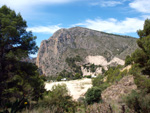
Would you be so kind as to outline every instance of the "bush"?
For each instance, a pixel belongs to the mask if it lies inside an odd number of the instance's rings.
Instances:
[[[58,76],[56,79],[57,81],[61,81],[61,80],[63,77],[62,76]]]
[[[127,54],[125,61],[125,66],[132,64],[132,57],[131,57],[128,55]]]
[[[106,82],[108,83],[112,83],[120,81],[120,79],[121,79],[128,74],[127,71],[128,70],[125,70],[122,72],[119,70],[123,67],[120,66],[116,66],[118,67],[111,67],[105,72],[104,76],[108,77],[107,78]]]
[[[138,65],[139,64],[133,64],[130,70],[129,69],[129,74],[134,75],[132,76],[141,75],[141,70]]]
[[[92,83],[93,87],[98,87],[102,90],[101,91],[105,90],[108,86],[109,88],[109,83],[105,82],[104,81],[104,76],[102,75],[98,75],[97,77],[92,80]]]
[[[107,72],[106,70],[105,76],[107,76],[107,82],[109,83],[113,83],[120,80],[120,79],[123,77],[119,76],[120,72],[120,69],[118,68],[112,69],[114,68],[110,68]]]
[[[88,75],[86,76],[83,77],[90,78],[91,78],[91,75]]]
[[[72,97],[68,94],[68,90],[65,84],[59,85],[60,84],[56,85],[53,86],[51,91],[45,93],[45,95],[43,99],[39,101],[39,107],[48,109],[53,110],[54,108],[58,108],[56,110],[57,113],[60,113],[59,109],[60,110],[64,112],[61,113],[65,112],[75,112],[76,108],[76,102],[72,101]]]
[[[130,94],[126,97],[125,101],[128,107],[138,113],[150,113],[150,94],[146,94],[145,92],[140,92],[138,93],[137,91],[133,90],[131,94]]]
[[[150,93],[150,78],[148,78],[142,75],[136,75],[134,78],[135,83],[139,89],[144,90],[148,91],[146,92],[149,93]]]
[[[74,57],[72,58],[73,57],[68,58],[67,56],[66,60],[65,60],[68,65],[71,69],[74,74],[75,72],[74,76],[76,73],[80,73],[78,74],[82,75],[81,66],[79,66],[75,63],[77,62],[81,62],[82,60],[83,59],[79,56]],[[70,78],[72,77],[67,77]]]
[[[95,88],[95,86],[98,87],[104,83],[103,80],[104,76],[103,78],[103,75],[98,75],[97,77],[92,80],[92,84]]]
[[[82,77],[82,75],[78,73],[76,73],[74,77],[74,79],[81,79]]]
[[[87,103],[88,104],[92,104],[96,102],[96,103],[101,101],[101,89],[97,87],[93,87],[89,89],[88,90],[85,95],[85,100]]]

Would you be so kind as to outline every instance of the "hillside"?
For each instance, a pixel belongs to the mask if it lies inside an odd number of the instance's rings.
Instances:
[[[117,58],[121,60],[124,60],[126,56],[132,53],[137,47],[136,42],[136,38],[134,38],[126,36],[115,35],[97,31],[85,28],[79,27],[72,27],[74,28],[66,29],[61,29],[55,32],[52,37],[51,37],[47,40],[42,41],[42,42],[39,49],[38,54],[36,61],[37,66],[41,69],[46,76],[52,76],[59,72],[60,72],[65,69],[69,71],[69,67],[65,61],[67,57],[70,58],[70,57],[74,57],[78,54],[83,60],[79,65],[90,63],[87,59],[90,57],[97,56],[103,57],[104,60],[105,58],[105,62],[110,62],[115,58]]]

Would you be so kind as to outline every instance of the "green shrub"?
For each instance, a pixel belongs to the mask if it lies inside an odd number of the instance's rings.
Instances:
[[[57,81],[61,81],[61,80],[63,77],[62,76],[58,76],[56,79]]]
[[[82,60],[83,59],[79,56],[74,57],[72,58],[73,57],[68,58],[67,56],[66,60],[65,60],[68,65],[74,73],[77,73],[78,73],[82,75],[81,66],[79,66],[75,63],[77,62],[81,62]],[[74,75],[75,75],[76,74],[74,74]],[[69,76],[69,78],[70,78],[70,77]]]
[[[121,80],[124,76],[128,75],[128,74],[127,70],[125,70],[122,72],[119,70],[123,67],[119,66],[116,66],[118,67],[110,67],[104,74],[104,76],[108,77],[107,78],[106,82],[108,83],[112,83],[120,81],[120,78]]]
[[[147,77],[142,75],[136,75],[134,78],[135,83],[140,90],[146,90],[148,94],[149,92],[150,94],[150,78]]]
[[[132,76],[141,75],[141,70],[138,65],[139,64],[133,64],[129,71],[129,74],[134,75]]]
[[[122,77],[118,74],[120,74],[120,69],[119,68],[115,68],[115,69],[110,68],[108,71],[106,71],[108,74],[104,76],[107,76],[107,81],[108,83],[112,83],[121,79]]]
[[[98,75],[97,77],[92,79],[92,84],[94,87],[98,87],[104,83],[103,80],[104,76],[102,75]]]
[[[92,104],[96,102],[96,103],[101,101],[101,89],[97,87],[93,87],[89,89],[88,90],[85,95],[85,100],[87,103],[88,104]]]
[[[99,86],[99,87],[101,90],[102,91],[103,91],[110,86],[110,84],[106,82],[104,82],[104,83]]]
[[[86,76],[83,77],[90,78],[91,78],[91,75],[88,75]]]
[[[76,73],[74,77],[74,79],[81,79],[82,77],[82,75],[78,73]]]
[[[125,66],[132,64],[132,57],[128,55],[127,54],[125,61]]]
[[[91,72],[95,72],[97,67],[93,64],[90,65],[90,70]]]
[[[131,94],[130,94],[126,97],[125,101],[128,107],[138,113],[150,113],[150,94],[146,94],[145,92],[138,92],[134,90],[133,90]]]
[[[100,65],[96,65],[92,64],[91,65],[87,64],[85,64],[82,66],[88,70],[86,71],[95,72],[97,68],[101,67],[102,68],[102,72],[105,72],[104,68]]]
[[[102,75],[98,75],[96,78],[92,79],[92,83],[93,87],[99,87],[101,90],[102,91],[106,89],[108,86],[109,88],[109,83],[105,82],[104,81],[104,76]]]
[[[59,109],[60,110],[64,112],[75,112],[76,108],[76,102],[73,101],[71,96],[68,94],[68,90],[65,84],[60,85],[58,84],[59,85],[54,85],[51,90],[51,91],[45,93],[45,95],[43,99],[39,101],[39,107],[47,109],[53,110],[53,108],[57,108],[56,112],[59,113],[60,113]]]

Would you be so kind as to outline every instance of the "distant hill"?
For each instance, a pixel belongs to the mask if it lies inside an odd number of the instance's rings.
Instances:
[[[102,32],[89,29],[80,27],[72,27],[74,28],[66,29],[61,29],[55,32],[52,37],[51,37],[47,40],[43,40],[41,43],[36,61],[37,66],[41,69],[46,76],[51,76],[56,75],[56,73],[60,72],[65,69],[69,69],[69,67],[66,62],[65,63],[66,58],[74,57],[78,55],[84,60],[80,63],[77,65],[80,65],[88,63],[93,63],[87,60],[90,57],[99,56],[99,58],[102,58],[108,62],[112,62],[112,59],[114,62],[114,58],[115,58],[119,59],[118,63],[120,60],[124,60],[126,56],[132,53],[137,47],[136,41],[137,39],[132,37],[126,36],[116,35]]]

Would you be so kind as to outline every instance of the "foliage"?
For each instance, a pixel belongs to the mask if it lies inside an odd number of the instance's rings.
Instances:
[[[45,78],[48,82],[52,80],[53,81],[54,81],[58,78],[55,76],[46,76]]]
[[[92,80],[93,89],[95,87],[99,88],[101,92],[106,89],[106,88],[110,86],[110,84],[115,83],[113,82],[117,82],[122,78],[127,75],[127,70],[125,70],[121,72],[120,69],[122,67],[118,66],[116,67],[111,67],[103,74],[105,75],[99,75],[95,78]],[[99,92],[95,92],[95,96],[96,94],[100,96],[102,94],[100,93],[99,95]],[[91,99],[92,97],[92,96],[91,97],[90,99],[93,100]],[[90,95],[94,95],[92,94]]]
[[[73,74],[72,72],[69,72],[65,70],[63,70],[63,71],[59,73],[57,77],[56,76],[55,80],[60,81],[62,80],[60,79],[67,78],[65,79],[70,80],[81,79],[82,77],[83,76],[79,73],[77,73]]]
[[[58,76],[56,79],[57,81],[61,81],[61,80],[63,77],[62,76]]]
[[[120,66],[116,66],[118,67],[111,67],[105,72],[104,76],[108,77],[107,78],[106,82],[111,83],[117,82],[122,78],[127,75],[127,70],[124,70],[122,73],[120,70]]]
[[[138,88],[141,92],[139,92],[133,91],[126,99],[126,103],[128,106],[128,107],[132,109],[138,113],[149,113],[150,111],[150,78],[150,20],[148,19],[146,19],[144,25],[144,29],[142,30],[138,30],[138,34],[140,37],[137,41],[137,43],[139,47],[139,49],[135,50],[135,51],[131,56],[132,61],[131,61],[133,65],[132,66],[130,70],[129,69],[129,74],[132,74],[134,77],[134,81]],[[128,59],[130,59],[129,57]]]
[[[66,58],[66,62],[67,62],[69,66],[73,67],[75,62],[80,62],[84,60],[79,56],[77,54],[77,56],[72,58],[71,56],[70,58],[68,57]]]
[[[125,100],[126,103],[129,108],[134,110],[135,112],[140,113],[149,113],[150,111],[150,94],[146,94],[145,92],[138,92],[134,90],[133,89],[132,93],[127,96]]]
[[[106,89],[109,85],[109,83],[105,82],[104,81],[104,76],[102,75],[98,75],[97,77],[92,80],[92,83],[93,87],[99,87],[101,90],[102,91]]]
[[[72,69],[73,73],[71,72],[67,72],[66,70],[61,72],[60,74],[59,72],[59,76],[60,76],[70,79],[78,79],[82,78],[82,75],[81,66],[79,66],[75,63],[77,62],[81,62],[82,60],[82,58],[81,57],[77,55],[78,56],[71,58],[73,57],[68,58],[67,56],[66,61],[66,62],[71,69]]]
[[[139,64],[133,64],[129,71],[129,75],[130,74],[134,76],[139,75],[141,74],[141,70],[138,65]]]
[[[59,85],[54,85],[51,90],[52,91],[47,92],[42,100],[39,101],[39,107],[41,107],[45,109],[49,109],[51,110],[55,107],[57,108],[56,113],[60,113],[61,110],[63,112],[61,113],[66,112],[75,112],[76,108],[76,102],[72,101],[72,97],[67,93],[69,93],[67,88],[65,84],[60,84],[62,85],[57,84]]]
[[[11,113],[15,113],[19,111],[20,111],[21,113],[22,109],[27,108],[29,108],[29,104],[30,105],[28,100],[23,97],[22,99],[18,100],[15,101],[12,105],[11,109]]]
[[[32,35],[32,33],[26,31],[27,26],[25,21],[20,14],[16,14],[15,11],[14,11],[10,9],[6,6],[2,6],[0,9],[0,109],[10,108],[14,107],[12,103],[14,103],[18,100],[22,100],[20,99],[24,97],[24,94],[28,100],[32,100],[37,101],[39,97],[40,98],[41,98],[44,91],[44,79],[42,76],[40,77],[37,71],[37,67],[33,64],[31,63],[23,62],[22,59],[28,57],[29,54],[33,54],[37,52],[38,48],[36,45],[35,41],[36,37]]]
[[[74,75],[73,74],[72,72],[69,72],[65,70],[63,70],[63,71],[59,73],[59,77],[60,76],[64,78],[70,78]]]
[[[92,104],[96,102],[100,102],[101,100],[101,89],[97,87],[93,87],[89,89],[88,90],[85,95],[85,100],[87,103],[88,104]]]
[[[102,75],[98,75],[96,78],[92,79],[92,84],[95,88],[96,85],[97,87],[104,83],[103,78],[105,77]]]
[[[132,64],[132,57],[128,55],[127,54],[125,61],[125,66]]]
[[[138,88],[142,90],[146,90],[148,94],[149,92],[150,94],[150,78],[146,77],[147,76],[138,75],[134,77],[135,84],[136,84]]]
[[[83,76],[86,78],[91,78],[91,75],[85,75],[87,76]]]
[[[82,77],[82,75],[78,73],[76,73],[74,77],[74,79],[81,79]]]
[[[91,72],[95,72],[96,70],[96,66],[93,64],[90,65],[90,70]]]
[[[142,90],[147,90],[147,93],[150,93],[150,77],[149,79],[150,73],[150,30],[149,32],[150,28],[150,20],[148,19],[146,19],[144,24],[144,28],[143,30],[139,30],[138,33],[138,34],[140,37],[137,41],[137,43],[140,48],[141,49],[137,49],[131,56],[133,60],[134,64],[130,70],[129,73],[133,75],[134,75],[134,79],[137,86]]]
[[[73,57],[69,58],[67,56],[66,61],[66,62],[71,69],[72,69],[74,73],[78,73],[82,75],[81,67],[77,65],[76,66],[76,62],[81,62],[82,60],[80,56],[75,56],[77,57],[71,58]]]
[[[142,30],[138,30],[138,34],[140,37],[137,41],[137,43],[140,49],[138,49],[132,54],[132,58],[134,62],[135,63],[139,65],[139,66],[142,70],[143,74],[147,74],[150,75],[150,21],[149,19],[145,20],[144,27],[144,29]]]
[[[97,65],[91,64],[92,65],[86,64],[82,66],[88,70],[90,70],[90,72],[95,72],[98,67],[102,67],[101,65]],[[102,72],[104,72],[104,69],[102,68]]]

